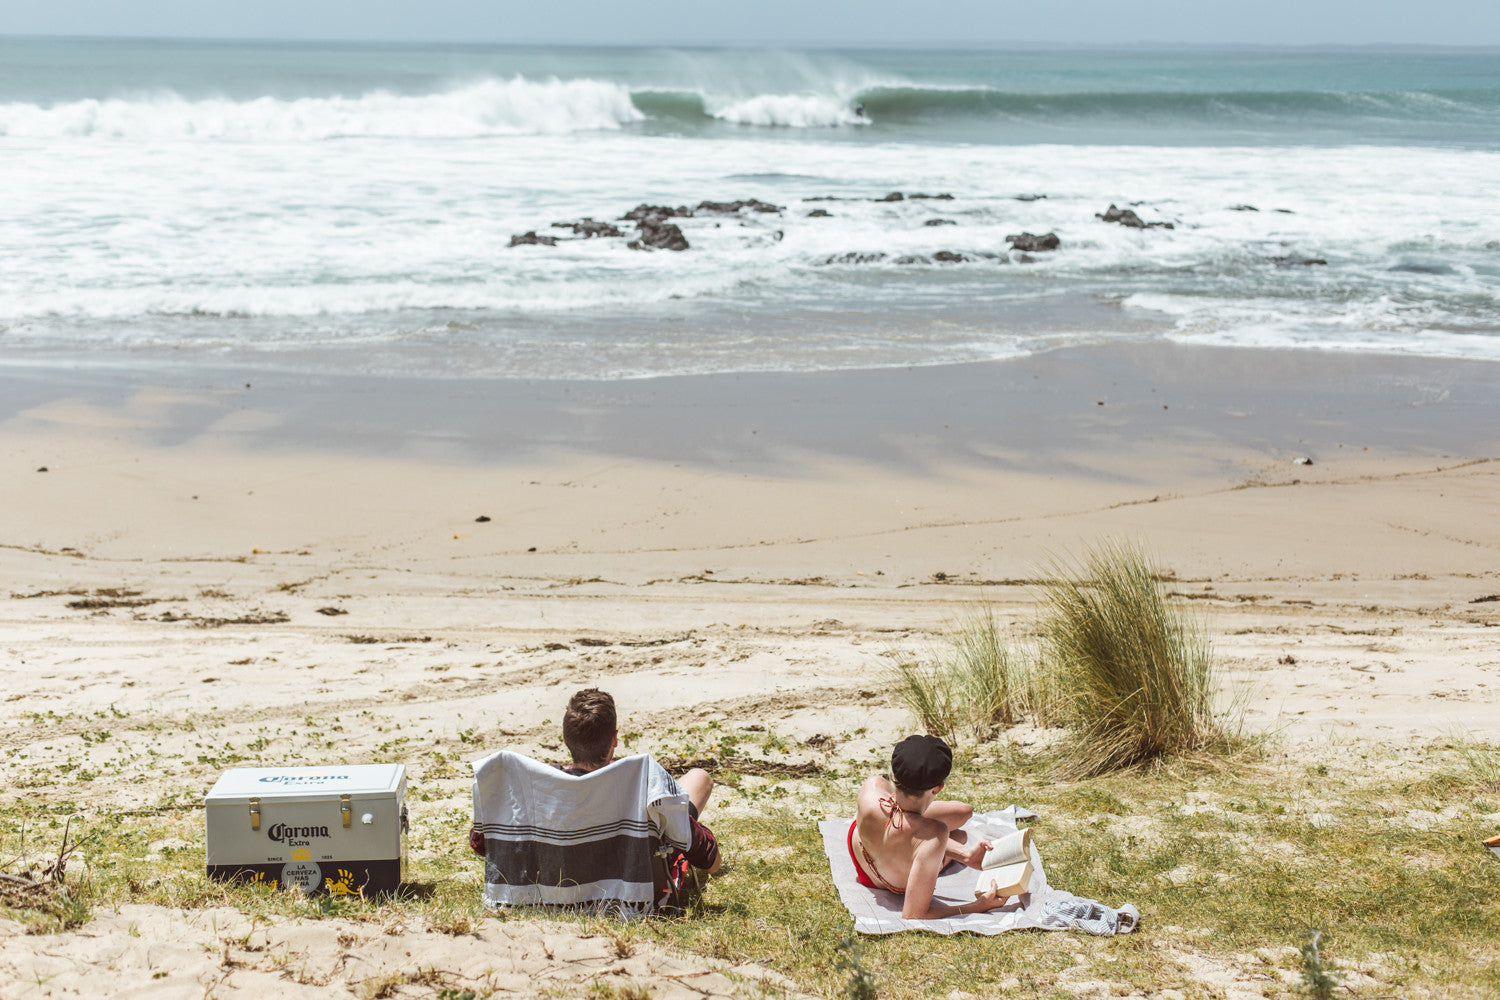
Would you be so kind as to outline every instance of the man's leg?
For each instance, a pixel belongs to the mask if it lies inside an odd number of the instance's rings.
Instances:
[[[693,842],[688,853],[689,861],[697,867],[704,869],[711,875],[720,870],[722,859],[718,850],[717,842],[710,830],[700,822],[695,822]],[[678,783],[688,795],[694,812],[700,817],[711,795],[714,783],[712,778],[704,769],[694,768],[678,779]]]
[[[694,768],[678,779],[678,783],[687,794],[700,817],[706,806],[711,795],[714,783],[712,776],[705,770],[700,768]]]

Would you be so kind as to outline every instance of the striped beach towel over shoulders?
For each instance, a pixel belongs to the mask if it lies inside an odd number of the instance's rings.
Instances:
[[[686,795],[661,765],[648,755],[631,756],[580,777],[511,751],[501,751],[475,763],[474,816],[485,843],[485,901],[489,906],[615,904],[625,913],[649,911],[653,900],[652,841],[686,849],[691,837]]]

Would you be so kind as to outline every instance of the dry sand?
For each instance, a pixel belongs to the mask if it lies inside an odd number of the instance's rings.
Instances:
[[[654,997],[675,1000],[708,997],[752,997],[787,991],[786,981],[758,966],[670,956],[654,945],[628,941],[605,926],[592,934],[572,925],[535,921],[508,923],[489,921],[457,934],[394,922],[378,924],[333,918],[263,924],[227,907],[186,912],[155,906],[126,905],[92,919],[84,931],[39,939],[27,937],[16,925],[0,922],[0,971],[7,977],[7,996],[143,997],[194,1000],[209,996],[269,996],[303,998],[398,996],[408,989],[430,995],[441,989],[490,995],[588,996],[591,983],[621,990],[649,985]]]
[[[464,402],[474,387],[394,401],[389,385],[299,391],[294,379],[255,390],[160,380],[13,382],[0,422],[0,637],[5,800],[121,809],[196,800],[214,779],[224,745],[340,760],[409,760],[426,809],[456,816],[467,807],[463,762],[504,746],[555,756],[560,707],[572,689],[597,684],[616,694],[636,749],[672,752],[668,728],[707,723],[767,729],[791,741],[836,734],[840,760],[875,758],[911,721],[888,693],[889,652],[934,644],[965,608],[984,600],[1005,622],[1024,622],[1035,606],[1030,581],[1048,561],[1106,538],[1143,540],[1206,620],[1227,680],[1246,698],[1248,727],[1280,730],[1291,753],[1403,746],[1462,733],[1500,740],[1500,418],[1493,365],[1187,354],[1127,359],[1101,352],[1003,370],[1012,387],[1045,382],[1048,394],[997,404],[973,367],[816,381],[694,382],[626,388],[578,405],[573,387],[508,386],[505,406]],[[0,928],[0,979],[5,997],[95,995],[111,975],[139,996],[342,995],[369,978],[437,965],[463,978],[543,975],[563,993],[581,993],[600,970],[702,995],[726,995],[736,983],[710,960],[614,954],[610,940],[542,924],[485,926],[474,939],[411,929],[390,937],[336,921],[257,929],[265,945],[222,944],[240,933],[235,914],[124,908],[68,935],[37,939]],[[1155,395],[1191,417],[1160,426]],[[1244,408],[1257,394],[1285,394],[1273,413]],[[803,428],[788,416],[811,397],[820,409]],[[727,788],[715,809],[746,808]],[[1205,367],[1241,366],[1214,384]]]

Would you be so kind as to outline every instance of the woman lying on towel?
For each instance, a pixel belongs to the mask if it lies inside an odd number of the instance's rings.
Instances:
[[[991,892],[957,907],[934,901],[933,896],[939,872],[952,860],[978,870],[990,843],[980,840],[968,845],[966,833],[959,829],[971,818],[973,809],[963,802],[936,800],[952,768],[952,752],[943,740],[929,735],[911,735],[896,745],[891,758],[891,774],[895,784],[878,774],[866,779],[859,793],[856,817],[849,829],[848,845],[859,883],[867,887],[885,889],[904,896],[902,914],[905,919],[941,918],[993,909],[1007,900]]]

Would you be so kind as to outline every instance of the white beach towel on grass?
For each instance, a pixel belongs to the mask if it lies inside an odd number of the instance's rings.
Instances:
[[[687,850],[691,835],[687,796],[676,782],[650,755],[632,755],[586,775],[574,776],[515,752],[501,751],[475,763],[474,819],[485,839],[485,903],[490,906],[621,903],[625,912],[643,912],[652,904],[651,838]]]
[[[853,917],[857,932],[874,935],[917,929],[946,935],[963,932],[991,935],[1018,929],[1064,930],[1076,929],[1095,934],[1129,933],[1139,920],[1135,907],[1128,904],[1116,910],[1050,887],[1035,843],[1031,847],[1033,873],[1028,892],[993,910],[939,919],[906,919],[901,916],[903,897],[882,889],[871,889],[859,884],[848,848],[849,818],[825,820],[818,824],[837,891]],[[1017,819],[1035,819],[1035,814],[1014,804],[1006,809],[975,815],[963,828],[971,839],[995,840],[1017,830]],[[972,901],[979,871],[950,864],[951,873],[939,876],[934,898],[955,906]]]

